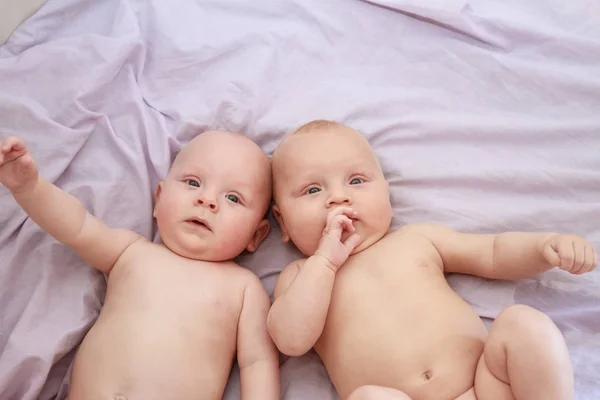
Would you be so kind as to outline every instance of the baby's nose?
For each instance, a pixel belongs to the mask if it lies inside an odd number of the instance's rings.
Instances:
[[[197,205],[206,207],[212,211],[216,211],[218,206],[217,201],[213,198],[205,195],[201,195],[196,199],[196,203]]]
[[[352,204],[352,200],[350,196],[346,193],[342,191],[341,191],[337,193],[332,193],[327,202],[327,206],[329,207],[339,205],[350,205]]]

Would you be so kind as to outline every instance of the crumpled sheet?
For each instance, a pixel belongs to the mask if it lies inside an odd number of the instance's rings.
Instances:
[[[0,47],[0,136],[19,134],[29,142],[44,176],[80,199],[90,211],[114,227],[128,227],[151,238],[157,233],[151,217],[153,191],[179,148],[195,135],[210,128],[242,131],[270,153],[287,132],[311,119],[326,118],[346,123],[366,134],[380,156],[391,187],[396,226],[413,222],[439,222],[467,232],[493,232],[509,230],[560,231],[583,235],[600,248],[600,7],[595,0],[543,0],[494,2],[477,0],[318,1],[250,2],[242,0],[119,1],[51,0],[16,30],[6,44]],[[0,188],[0,399],[63,399],[68,389],[69,370],[74,351],[101,308],[106,280],[27,219],[5,188]],[[567,339],[576,375],[577,400],[600,399],[600,271],[579,277],[553,270],[537,278],[515,282],[494,282],[467,276],[450,276],[451,285],[484,317],[493,318],[503,307],[519,302],[541,309],[554,319]],[[288,359],[282,366],[283,399],[337,398],[319,358],[312,352],[302,357]],[[276,228],[254,256],[242,256],[239,262],[256,272],[271,292],[279,271],[299,254],[281,241]],[[239,398],[239,374],[234,368],[225,399]]]

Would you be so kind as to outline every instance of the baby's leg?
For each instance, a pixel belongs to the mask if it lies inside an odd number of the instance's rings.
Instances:
[[[353,391],[347,400],[411,400],[411,398],[402,392],[391,388],[369,385],[363,386]]]
[[[477,368],[475,379],[475,391],[478,400],[538,400],[570,400],[574,398],[574,378],[567,347],[560,332],[549,317],[530,307],[518,305],[507,308],[501,313],[494,323],[485,345],[484,351]]]

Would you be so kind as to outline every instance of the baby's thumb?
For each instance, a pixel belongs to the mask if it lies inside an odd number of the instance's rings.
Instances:
[[[543,252],[543,255],[548,264],[552,266],[560,266],[560,257],[557,250],[556,250],[550,245],[546,245]]]
[[[33,159],[29,154],[26,154],[19,158],[18,163],[19,161],[19,168],[21,172],[25,172],[26,173],[30,171],[34,164]]]
[[[348,250],[350,254],[360,242],[360,237],[356,232],[349,237],[345,240],[344,245]]]
[[[343,230],[342,221],[338,216],[330,221],[330,223],[326,226],[324,234],[328,234],[333,236],[334,237],[339,240],[341,238]]]

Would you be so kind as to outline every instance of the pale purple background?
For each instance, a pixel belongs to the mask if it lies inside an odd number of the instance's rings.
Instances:
[[[20,134],[30,143],[44,176],[82,200],[89,210],[114,227],[127,227],[152,237],[155,233],[151,217],[152,193],[177,150],[197,133],[214,128],[242,131],[271,153],[286,132],[311,119],[325,118],[347,123],[367,135],[381,158],[391,184],[396,226],[407,222],[436,221],[470,232],[517,230],[553,230],[582,234],[600,248],[600,4],[595,0],[502,0],[406,0],[371,2],[352,0],[309,1],[163,0],[51,0],[20,27],[0,50],[0,136]],[[4,400],[64,397],[69,367],[75,348],[98,313],[104,293],[104,279],[29,221],[4,188],[0,188],[0,398]],[[577,400],[600,399],[600,271],[577,278],[555,270],[536,279],[504,283],[454,276],[450,283],[485,317],[494,317],[503,307],[515,303],[529,304],[548,313],[564,331],[576,373]],[[336,399],[321,363],[313,353],[287,361],[282,370],[284,399]],[[239,260],[261,277],[271,291],[278,271],[297,254],[280,242],[276,228],[256,255]],[[225,398],[239,397],[239,379],[235,370]]]

